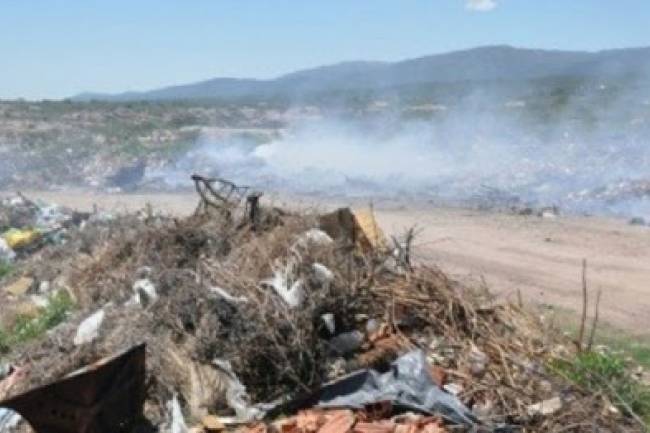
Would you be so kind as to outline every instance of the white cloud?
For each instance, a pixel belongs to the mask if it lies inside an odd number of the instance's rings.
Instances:
[[[484,12],[490,11],[496,8],[497,4],[496,0],[466,0],[466,9],[471,11]]]

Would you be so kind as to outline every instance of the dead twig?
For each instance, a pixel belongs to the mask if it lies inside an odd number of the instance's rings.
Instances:
[[[599,288],[597,295],[595,306],[595,310],[591,328],[587,347],[587,351],[591,351],[593,346],[595,335],[599,317],[599,306],[602,292]]]
[[[577,342],[577,346],[579,351],[583,351],[583,347],[585,328],[587,317],[587,309],[588,299],[587,284],[586,275],[587,263],[586,259],[583,259],[582,264],[582,300],[583,302],[582,307],[582,311],[580,328]]]

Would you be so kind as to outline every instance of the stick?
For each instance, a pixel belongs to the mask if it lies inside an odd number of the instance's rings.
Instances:
[[[587,264],[586,259],[583,259],[582,264],[582,294],[583,302],[582,311],[581,322],[577,344],[578,344],[578,349],[580,352],[583,350],[583,346],[585,327],[586,322],[587,318],[587,308],[588,300],[587,287],[586,272]]]
[[[599,317],[599,306],[602,292],[599,288],[597,295],[595,306],[595,310],[591,328],[587,347],[587,351],[591,351],[593,344]]]

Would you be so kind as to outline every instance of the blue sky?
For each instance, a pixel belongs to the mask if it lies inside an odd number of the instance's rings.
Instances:
[[[116,92],[128,90],[140,90],[222,76],[268,78],[298,69],[349,60],[397,60],[483,45],[506,44],[523,47],[581,50],[591,50],[650,45],[650,0],[275,0],[0,0],[0,98],[61,98],[85,91]]]

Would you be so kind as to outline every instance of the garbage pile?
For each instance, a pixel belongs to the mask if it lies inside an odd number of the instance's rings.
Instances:
[[[622,180],[618,182],[610,183],[596,189],[588,191],[582,191],[575,199],[583,199],[600,200],[606,203],[616,203],[622,201],[644,199],[650,196],[650,180],[646,179],[637,179],[633,180]]]
[[[606,213],[617,216],[627,216],[633,218],[643,218],[647,219],[650,215],[650,180],[646,178],[639,178],[635,179],[621,179],[606,183],[597,188],[588,188],[575,192],[569,194],[567,201],[571,203],[574,207],[593,212],[601,212],[606,211]]]
[[[64,239],[67,230],[73,227],[77,227],[91,215],[77,212],[57,206],[44,203],[38,203],[30,200],[23,195],[19,193],[0,200],[0,262],[12,262],[17,256],[24,256],[32,253],[47,243],[61,243]]]
[[[100,413],[86,414],[86,406],[53,409],[59,424],[43,419],[43,410],[35,414],[20,413],[33,425],[69,425],[91,416],[97,432],[129,413],[128,422],[117,424],[125,431],[144,428],[167,432],[240,431],[244,433],[287,432],[294,433],[504,431],[554,431],[572,423],[613,430],[635,426],[625,415],[606,410],[609,404],[602,396],[586,394],[546,371],[549,359],[572,351],[558,336],[516,305],[496,303],[489,294],[459,285],[435,268],[414,266],[406,256],[389,247],[371,212],[357,212],[344,208],[325,215],[298,213],[261,206],[258,199],[206,204],[205,196],[194,215],[181,220],[148,212],[88,223],[70,231],[68,243],[49,246],[38,261],[27,262],[21,273],[35,282],[24,292],[11,295],[18,299],[28,298],[47,277],[51,290],[66,292],[76,305],[60,324],[38,338],[5,349],[7,371],[0,378],[0,398],[12,406],[27,394],[62,380],[77,380],[68,374],[85,367],[84,374],[108,374],[104,368],[126,360],[102,361],[144,346],[147,372],[135,368],[116,370],[111,393],[133,388],[142,375],[144,406],[104,405]],[[27,423],[13,419],[10,431],[27,431]],[[50,275],[42,275],[43,256],[50,262]],[[41,391],[43,405],[52,391]]]

